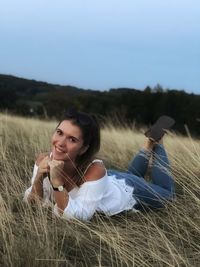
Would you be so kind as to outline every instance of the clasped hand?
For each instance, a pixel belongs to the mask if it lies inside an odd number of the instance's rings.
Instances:
[[[64,161],[52,160],[50,160],[49,156],[46,156],[40,163],[38,167],[38,173],[39,177],[43,176],[44,179],[44,175],[48,173],[50,174],[50,180],[51,184],[55,187],[58,187],[59,185],[63,185],[65,180],[64,177]]]
[[[64,161],[52,160],[48,162],[48,164],[50,168],[50,178],[51,184],[55,187],[60,186],[58,185],[63,185],[64,183]]]

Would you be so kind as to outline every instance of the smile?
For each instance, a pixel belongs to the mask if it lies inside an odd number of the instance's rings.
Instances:
[[[66,153],[66,152],[57,147],[55,147],[56,152],[61,153]]]

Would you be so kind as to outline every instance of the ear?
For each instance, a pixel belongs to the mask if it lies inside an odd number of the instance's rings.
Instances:
[[[82,147],[79,153],[79,155],[82,155],[83,154],[88,150],[89,146],[89,145]]]

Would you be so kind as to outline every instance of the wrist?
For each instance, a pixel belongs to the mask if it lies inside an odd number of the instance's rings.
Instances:
[[[62,185],[58,185],[54,186],[52,183],[52,187],[54,191],[63,192],[65,188],[64,184]]]
[[[63,186],[64,184],[64,183],[63,179],[57,178],[53,178],[49,177],[50,182],[53,187]]]

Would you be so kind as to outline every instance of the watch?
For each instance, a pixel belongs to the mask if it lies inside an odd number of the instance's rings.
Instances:
[[[52,185],[53,190],[55,191],[59,191],[60,192],[64,191],[64,185],[61,185],[57,187],[53,187]]]

